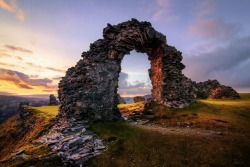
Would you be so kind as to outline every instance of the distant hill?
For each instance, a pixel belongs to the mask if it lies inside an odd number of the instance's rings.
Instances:
[[[18,96],[12,96],[0,95],[0,123],[4,122],[7,119],[13,115],[16,114],[18,107],[18,106],[21,101],[27,100],[29,101],[31,106],[41,106],[48,105],[48,97],[46,98],[42,97]]]
[[[144,95],[143,97],[146,99],[152,98],[152,95]]]
[[[120,97],[123,98],[127,105],[128,104],[134,103],[133,98],[134,97]]]
[[[133,97],[120,97],[123,98],[127,105],[128,104],[134,103]],[[141,96],[144,97],[146,99],[148,99],[152,97],[152,95],[143,95],[145,96]]]

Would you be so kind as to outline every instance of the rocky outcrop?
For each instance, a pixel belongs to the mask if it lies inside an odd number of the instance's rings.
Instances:
[[[133,98],[134,102],[135,103],[143,101],[145,101],[145,98],[141,96],[137,96]]]
[[[55,96],[52,94],[49,96],[49,104],[50,106],[57,105],[58,105],[58,101],[57,101]]]
[[[119,95],[121,94],[118,94],[118,98],[119,104],[126,104],[125,100]]]
[[[208,98],[213,99],[239,99],[240,97],[238,93],[231,87],[221,85],[219,86],[212,91],[208,97]]]
[[[224,98],[231,99],[235,99],[240,98],[239,94],[231,87],[226,86],[222,85],[216,80],[207,80],[209,81],[201,82],[197,83],[195,87],[196,87],[196,90],[197,98],[205,99],[209,98],[212,99],[226,99]]]

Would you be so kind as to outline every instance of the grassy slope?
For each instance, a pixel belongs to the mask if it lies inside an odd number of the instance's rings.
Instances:
[[[47,146],[39,144],[34,143],[37,138],[46,132],[47,128],[53,125],[53,120],[54,120],[58,110],[58,106],[45,106],[43,107],[35,107],[29,108],[28,112],[30,113],[23,123],[17,123],[19,122],[16,116],[11,117],[9,120],[0,125],[0,166],[33,166],[31,165],[38,166],[60,166],[63,164],[58,157],[51,157],[45,156],[52,151]],[[25,157],[20,156],[16,156],[10,153],[14,151],[19,151],[24,149]]]
[[[250,139],[248,133],[250,129],[250,94],[244,94],[242,99],[237,101],[223,100],[200,100],[189,107],[184,109],[168,109],[164,106],[152,105],[153,112],[147,116],[151,122],[163,127],[172,127],[179,126],[185,128],[187,122],[192,123],[190,128],[196,128],[209,129],[224,132],[230,132],[226,135],[221,135],[204,137],[176,135],[165,135],[158,132],[151,131],[132,126],[124,122],[95,124],[90,128],[103,138],[108,147],[106,151],[98,156],[91,159],[86,166],[109,167],[115,166],[120,167],[130,166],[139,167],[155,166],[159,167],[170,166],[226,166],[250,166],[249,160],[250,158]],[[50,106],[51,107],[33,108],[33,113],[27,121],[27,125],[33,124],[34,126],[30,133],[25,133],[26,137],[18,137],[18,142],[8,135],[12,133],[22,134],[22,130],[16,125],[16,121],[14,117],[9,120],[0,126],[0,151],[1,159],[11,159],[10,151],[24,149],[26,154],[30,156],[28,160],[22,158],[15,161],[3,161],[3,166],[63,166],[58,157],[49,157],[43,156],[50,152],[49,148],[43,145],[34,145],[29,142],[34,140],[45,131],[46,127],[51,126],[58,109]],[[126,107],[133,110],[141,107],[142,103],[126,105],[118,106],[121,107]],[[1,148],[7,148],[5,151]]]
[[[106,152],[92,159],[87,166],[92,166],[109,167],[116,166],[123,167],[127,166],[142,167],[161,166],[159,167],[170,166],[219,166],[250,166],[250,138],[249,134],[250,126],[250,94],[244,94],[242,100],[200,100],[189,107],[184,109],[167,109],[166,107],[157,105],[151,106],[153,111],[148,117],[152,123],[165,127],[180,127],[187,128],[186,125],[190,125],[190,128],[197,128],[223,132],[222,135],[213,135],[206,137],[175,135],[164,135],[160,133],[138,128],[123,122],[117,123],[105,123],[93,126],[92,128],[99,136],[105,140],[109,148]],[[118,107],[126,112],[132,108],[136,109],[136,105],[141,105],[141,103],[136,104],[120,105]]]

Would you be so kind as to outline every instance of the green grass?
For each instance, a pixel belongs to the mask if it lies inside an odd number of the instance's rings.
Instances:
[[[118,109],[126,108],[128,110],[134,110],[144,106],[145,102],[136,102],[138,103],[126,104],[119,104],[118,107],[117,105]]]
[[[250,107],[250,101],[248,100],[220,100],[209,99],[205,100],[198,100],[201,102],[208,104],[218,105],[228,107]]]
[[[150,116],[151,121],[168,126],[173,126],[180,122],[193,122],[199,127],[205,128],[212,127],[220,127],[224,128],[224,126],[228,127],[237,128],[241,128],[250,129],[250,99],[244,98],[245,99],[233,100],[214,100],[210,99],[206,100],[199,100],[188,107],[181,109],[171,109],[166,107],[162,105],[158,105],[153,103],[148,107],[151,110],[144,112]]]
[[[53,166],[58,167],[64,165],[58,156],[47,156],[45,155],[51,153],[51,149],[47,146],[40,144],[31,144],[35,141],[41,136],[48,132],[48,130],[54,123],[55,118],[58,112],[58,106],[45,106],[41,107],[29,107],[27,111],[28,115],[22,122],[20,125],[20,121],[15,115],[2,124],[0,124],[0,167],[4,166],[13,167],[26,167],[33,166],[40,167]],[[17,156],[12,155],[11,152],[17,150],[24,150],[24,152],[28,157],[27,159]],[[15,161],[12,160],[15,159]]]
[[[100,136],[105,142],[108,148],[105,152],[91,159],[86,166],[89,167],[95,166],[96,167],[125,167],[129,166],[138,167],[150,167],[154,166],[159,167],[171,167],[194,166],[211,166],[222,167],[226,166],[230,167],[236,165],[233,163],[239,163],[239,165],[243,167],[249,165],[247,156],[248,156],[250,152],[249,141],[244,138],[237,137],[233,138],[228,137],[226,138],[221,137],[213,138],[196,138],[195,136],[185,137],[177,135],[164,135],[158,132],[150,131],[138,128],[130,125],[124,122],[120,122],[116,123],[105,123],[93,125],[92,130]]]
[[[250,100],[250,93],[240,93],[240,97],[243,99],[247,99]]]
[[[29,109],[32,109],[39,114],[41,114],[41,115],[46,117],[47,118],[56,117],[54,116],[58,115],[59,106],[43,106],[41,107],[29,107]]]

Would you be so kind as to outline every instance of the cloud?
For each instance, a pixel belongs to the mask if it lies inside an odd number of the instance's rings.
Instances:
[[[20,21],[24,21],[25,19],[25,15],[23,11],[18,7],[16,0],[10,0],[6,2],[5,0],[0,0],[0,7],[5,10],[12,13],[16,14],[16,16]]]
[[[170,0],[156,0],[157,5],[161,7],[169,7],[170,5]]]
[[[152,20],[157,21],[162,21],[160,20],[168,21],[177,20],[178,18],[177,16],[171,13],[170,8],[172,1],[173,0],[155,0],[153,4],[149,7],[149,12],[150,10]]]
[[[191,36],[201,38],[206,40],[220,41],[224,40],[229,40],[234,37],[236,36],[236,35],[239,31],[239,26],[236,24],[228,23],[223,20],[213,16],[213,14],[215,10],[215,5],[213,1],[198,1],[198,3],[194,11],[194,19],[191,23],[188,28],[188,31]]]
[[[7,58],[12,57],[12,56],[6,53],[6,50],[0,50],[0,58]]]
[[[195,54],[198,56],[193,56],[185,57],[184,64],[186,64],[186,68],[184,72],[186,75],[197,81],[203,81],[209,79],[217,79],[223,84],[232,86],[236,88],[250,88],[250,79],[249,75],[250,59],[250,46],[249,48],[250,40],[250,36],[248,37],[235,39],[230,41],[229,45],[222,47],[218,47],[208,52],[202,52]]]
[[[12,51],[17,51],[26,53],[33,54],[33,52],[32,51],[21,47],[17,47],[12,45],[5,45],[6,48]]]
[[[65,70],[60,69],[51,67],[45,67],[49,70],[50,70],[58,72],[63,72],[64,74]]]
[[[216,11],[215,13],[216,7],[212,1],[197,1],[198,3],[194,13],[194,19],[189,26],[188,31],[190,35],[199,40],[196,40],[200,43],[190,50],[184,53],[184,57],[183,61],[186,66],[184,73],[189,77],[196,81],[204,81],[210,79],[215,79],[219,80],[222,84],[231,86],[238,90],[246,90],[250,91],[250,78],[248,73],[250,64],[250,50],[249,46],[250,42],[250,36],[246,37],[240,37],[239,33],[242,29],[239,24],[227,22],[213,14],[220,11]]]
[[[50,67],[45,67],[38,65],[35,64],[30,62],[26,62],[26,64],[32,67],[37,68],[40,70],[41,69],[45,70],[49,70],[57,72],[65,73],[66,70],[56,68]]]
[[[147,86],[146,84],[142,82],[136,81],[131,84],[127,81],[128,79],[128,74],[123,72],[121,72],[119,76],[119,84],[118,82],[119,87],[118,92],[121,94],[150,94],[151,88],[151,86]]]
[[[194,6],[194,13],[195,17],[200,18],[205,18],[212,14],[215,10],[216,9],[215,5],[213,1],[197,1],[197,2]]]
[[[43,90],[43,92],[53,92],[55,91],[50,89],[47,89]]]
[[[43,67],[39,65],[37,65],[35,64],[30,62],[26,62],[27,65],[32,67],[39,68],[39,69]]]
[[[0,62],[0,65],[4,66],[13,67],[17,67],[15,65],[4,63]]]
[[[16,85],[17,87],[25,89],[32,89],[33,86],[41,86],[45,88],[50,89],[55,88],[55,86],[51,86],[52,80],[46,78],[40,79],[31,79],[31,77],[23,73],[16,71],[5,69],[0,68],[0,80],[7,81],[12,83]]]
[[[62,78],[62,76],[57,76],[53,77],[53,80],[61,80]]]
[[[18,83],[15,83],[16,86],[20,88],[27,89],[33,89],[33,88],[27,85]]]
[[[231,24],[227,23],[222,20],[218,19],[212,19],[203,18],[196,20],[194,23],[189,26],[189,33],[194,36],[204,38],[204,39],[227,40],[235,36],[239,30],[239,27],[235,24]]]
[[[17,95],[17,94],[7,92],[1,91],[0,90],[0,95],[10,96]]]
[[[17,57],[17,59],[22,61],[23,59],[19,56],[15,56],[16,59]]]

